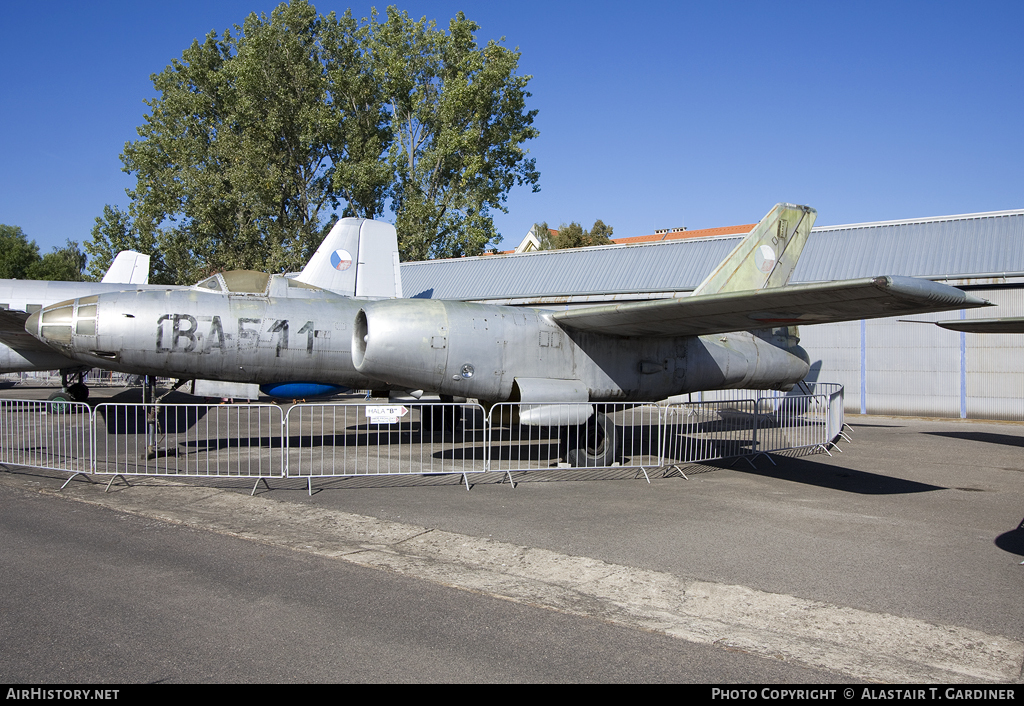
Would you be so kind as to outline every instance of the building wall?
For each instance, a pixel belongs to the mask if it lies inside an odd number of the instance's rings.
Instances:
[[[901,322],[897,317],[800,328],[801,344],[809,353],[812,363],[821,362],[816,379],[825,382],[839,382],[845,386],[846,411],[852,413],[1024,420],[1024,335],[969,334],[945,330],[933,325]],[[983,318],[1024,316],[1024,287],[971,288],[971,293],[989,299],[997,308],[906,317],[920,322],[959,318]]]

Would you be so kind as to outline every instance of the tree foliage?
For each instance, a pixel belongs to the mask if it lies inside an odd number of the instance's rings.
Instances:
[[[8,225],[0,225],[0,279],[26,279],[26,272],[31,265],[40,259],[38,249],[34,241],[29,241],[20,227]]]
[[[406,13],[389,6],[385,23],[371,17],[369,32],[375,74],[387,100],[392,139],[387,160],[395,176],[390,193],[404,259],[480,254],[489,242],[499,242],[490,213],[494,209],[505,211],[503,204],[511,187],[529,183],[536,192],[539,174],[521,144],[539,134],[532,124],[536,111],[525,111],[526,86],[531,77],[516,75],[520,54],[492,41],[480,49],[473,35],[480,27],[460,13],[450,21],[447,34],[424,19],[415,22]]]
[[[535,224],[534,232],[540,243],[540,250],[565,249],[612,244],[613,228],[605,224],[602,220],[598,219],[589,231],[585,231],[579,223],[561,224],[553,234],[546,222]]]
[[[78,243],[68,239],[65,246],[61,248],[56,247],[50,252],[43,255],[41,259],[32,265],[26,273],[26,278],[31,279],[57,281],[81,281],[85,279],[83,274],[88,256],[79,247]]]
[[[131,212],[138,234],[156,238],[171,272],[178,281],[193,281],[212,271],[244,268],[277,270],[298,269],[321,241],[326,212],[338,203],[331,181],[338,122],[328,95],[327,69],[321,48],[330,34],[312,6],[298,2],[277,7],[270,18],[251,14],[241,26],[220,36],[212,31],[201,44],[198,40],[167,68],[152,77],[159,96],[146,103],[151,108],[138,132],[142,139],[126,145],[122,158],[127,172],[135,174],[138,182],[132,196]]]
[[[19,226],[0,225],[0,279],[27,279],[61,281],[82,281],[87,255],[81,251],[77,242],[67,240],[64,248],[54,248],[51,252],[40,257],[38,247],[34,241],[30,241]]]
[[[88,265],[88,278],[95,281],[102,279],[117,253],[124,250],[131,250],[150,255],[150,272],[149,281],[154,284],[173,284],[174,280],[168,273],[153,233],[140,234],[134,227],[130,215],[115,206],[105,205],[102,216],[96,218],[91,233],[91,240],[85,243],[84,247],[89,256]]]
[[[270,16],[250,14],[241,26],[197,40],[152,80],[158,95],[150,101],[137,141],[126,144],[122,157],[125,171],[136,176],[127,222],[104,210],[90,251],[97,263],[113,255],[113,234],[122,233],[161,249],[165,278],[190,283],[215,270],[242,268],[282,271],[299,269],[312,254],[344,205],[342,214],[377,219],[391,206],[404,258],[477,254],[498,238],[490,213],[503,208],[507,193],[515,184],[537,185],[538,173],[521,144],[538,134],[531,124],[537,111],[525,111],[527,77],[516,75],[519,53],[492,42],[480,48],[473,37],[479,26],[459,14],[444,32],[425,20],[414,21],[405,13],[388,7],[386,20],[353,18],[351,14],[322,16],[304,0],[275,7]]]

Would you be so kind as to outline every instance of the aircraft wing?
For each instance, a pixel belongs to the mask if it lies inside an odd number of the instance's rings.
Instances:
[[[627,303],[561,311],[552,316],[558,324],[571,329],[623,336],[643,336],[660,337],[709,334],[796,325],[827,323],[910,314],[991,306],[990,302],[970,295],[950,286],[926,280],[896,276],[884,276],[834,282],[805,284],[656,301]]]
[[[936,322],[938,326],[951,330],[972,333],[1006,333],[1015,334],[1024,333],[1024,317],[1005,317],[1007,318],[950,320]]]
[[[29,316],[26,312],[7,310],[0,310],[0,342],[17,351],[34,351],[52,354],[53,350],[44,343],[27,332],[24,325]]]

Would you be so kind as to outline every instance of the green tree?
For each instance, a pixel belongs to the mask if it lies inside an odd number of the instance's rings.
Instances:
[[[535,224],[534,232],[540,243],[540,250],[577,248],[611,244],[612,240],[613,228],[605,224],[602,220],[598,219],[589,231],[585,231],[579,223],[561,224],[553,235],[545,222]]]
[[[152,231],[142,235],[134,228],[130,215],[116,206],[105,205],[102,216],[96,218],[91,233],[91,240],[84,243],[85,250],[88,255],[88,267],[87,278],[93,281],[100,281],[119,251],[130,250],[150,255],[150,282],[156,284],[174,284],[174,279],[166,270],[161,252],[158,248],[155,236]]]
[[[340,196],[348,199],[347,212],[369,218],[383,210],[383,178],[376,166],[386,145],[382,108],[374,100],[360,52],[351,46],[363,33],[349,15],[320,17],[306,1],[279,5],[270,16],[251,14],[235,31],[211,32],[202,43],[197,41],[163,71],[152,77],[159,96],[146,103],[151,108],[138,132],[142,139],[126,145],[122,157],[125,170],[137,177],[130,212],[139,237],[153,236],[163,252],[168,274],[179,282],[191,282],[214,270],[244,268],[280,271],[299,269],[320,243]]]
[[[538,249],[545,250],[557,249],[555,245],[555,237],[557,233],[553,233],[546,221],[545,222],[535,223],[532,230],[539,243]]]
[[[368,39],[369,27],[356,21],[349,10],[334,22],[328,22],[324,52],[329,97],[336,116],[332,146],[332,184],[338,196],[347,203],[342,215],[373,219],[382,216],[392,178],[391,168],[384,158],[392,139],[382,90],[375,74]]]
[[[602,220],[597,219],[591,229],[587,234],[587,238],[591,241],[590,245],[603,245],[612,244],[613,227],[605,224]]]
[[[26,272],[32,265],[40,259],[37,245],[33,241],[29,241],[20,227],[0,224],[0,279],[23,279],[27,277]]]
[[[55,281],[84,281],[83,272],[86,264],[87,256],[79,247],[78,243],[69,239],[63,248],[54,248],[51,252],[47,253],[27,268],[25,275],[27,279]]]
[[[515,185],[529,184],[537,192],[539,175],[522,144],[540,133],[531,126],[537,111],[525,111],[526,86],[531,77],[516,75],[520,53],[490,41],[481,49],[473,37],[479,26],[460,13],[450,21],[447,34],[425,18],[418,21],[390,6],[383,24],[372,14],[368,28],[375,75],[386,99],[392,136],[388,157],[394,180],[389,191],[404,260],[480,254],[489,243],[501,241],[490,215],[493,209],[503,211],[508,191]]]
[[[55,248],[40,258],[38,247],[34,241],[30,241],[20,227],[0,224],[0,279],[29,279],[59,281],[82,281],[87,255],[81,251],[77,242],[67,240],[65,248]]]
[[[129,211],[133,238],[151,240],[161,249],[167,279],[189,283],[213,271],[236,268],[291,270],[301,267],[319,244],[343,202],[343,214],[378,219],[389,203],[395,216],[401,249],[406,258],[476,254],[498,239],[490,213],[502,209],[508,192],[515,184],[537,184],[538,173],[521,144],[538,133],[531,125],[536,111],[525,111],[527,77],[516,75],[519,54],[492,42],[478,48],[473,35],[479,28],[460,13],[445,32],[389,7],[386,21],[354,19],[351,14],[321,16],[304,0],[275,7],[270,16],[250,14],[241,26],[197,40],[152,80],[157,91],[138,131],[140,139],[124,146],[123,169],[137,178]],[[100,241],[88,251],[96,257],[114,254]]]

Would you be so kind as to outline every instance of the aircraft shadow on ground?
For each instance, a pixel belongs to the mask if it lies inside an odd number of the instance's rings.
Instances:
[[[267,449],[278,449],[283,447],[283,437],[271,436],[209,439],[189,440],[179,445],[191,452],[200,452],[217,451],[234,448]]]
[[[1002,534],[997,537],[994,542],[998,548],[1009,553],[1024,556],[1024,520],[1022,520],[1018,527]]]
[[[821,464],[807,457],[772,455],[777,465],[773,466],[765,461],[759,462],[760,466],[752,468],[747,464],[736,464],[732,469],[740,472],[769,477],[846,492],[867,495],[889,495],[927,492],[949,489],[944,487],[843,467]]]
[[[415,421],[386,425],[361,424],[349,426],[342,432],[292,434],[287,440],[290,449],[400,447],[427,446],[429,456],[437,459],[482,461],[488,456],[499,463],[520,462],[535,465],[547,463],[553,469],[566,453],[557,428],[535,427],[498,427],[491,430],[490,449],[486,429],[475,424],[454,428],[445,424],[434,430]],[[662,465],[667,467],[700,464],[847,492],[868,495],[907,494],[947,489],[939,486],[821,463],[797,452],[771,455],[778,465],[773,466],[762,458],[755,467],[742,461],[743,457],[753,459],[749,443],[741,439],[716,439],[713,433],[727,430],[719,420],[706,423],[668,426],[664,444],[669,448]],[[657,425],[640,424],[631,426],[615,426],[620,448],[618,460],[623,466],[654,466],[664,439]],[[183,440],[182,450],[193,453],[238,448],[280,448],[284,438],[268,434],[260,435]],[[147,421],[145,410],[141,408],[129,414],[120,410],[134,408],[111,408],[119,411],[104,417],[109,434],[145,434]],[[163,434],[181,433],[193,426],[210,410],[204,406],[179,407],[161,419]],[[967,432],[937,434],[1019,446],[1024,445],[1022,438],[1007,435]],[[575,472],[594,480],[595,469],[581,469]],[[1020,528],[1006,535],[1011,543],[1023,532]]]
[[[975,432],[923,432],[924,434],[962,440],[968,440],[992,444],[1020,447],[1024,449],[1024,436],[1019,436],[985,432]]]
[[[554,427],[502,427],[491,430],[490,458],[503,461],[555,461],[564,457],[565,449],[562,444],[559,429]],[[618,459],[624,464],[633,456],[658,456],[660,434],[656,425],[615,426],[620,452]],[[483,460],[484,448],[480,446],[447,449],[433,455],[438,458],[462,460],[467,459]]]
[[[499,427],[491,430],[490,439],[482,427],[443,427],[432,429],[417,421],[386,425],[350,425],[341,434],[331,429],[287,436],[288,448],[293,450],[392,447],[412,449],[425,445],[430,456],[437,459],[483,461],[489,455],[493,460],[554,463],[565,457],[565,450],[558,427]],[[161,413],[158,431],[161,436],[182,434],[181,441],[168,443],[180,452],[197,453],[236,449],[280,449],[285,439],[276,435],[228,436],[198,438],[186,432],[209,412],[207,407],[176,408],[171,415]],[[667,427],[665,465],[695,462],[694,459],[724,458],[751,454],[751,442],[738,439],[721,439],[702,435],[728,430],[719,422]],[[653,460],[661,455],[663,437],[659,425],[616,426],[619,453],[615,460],[623,464],[654,466]],[[104,415],[104,427],[110,437],[146,434],[148,419],[143,408],[109,408]]]
[[[108,434],[117,435],[145,434],[149,420],[148,411],[146,407],[118,406],[100,406],[97,411],[103,419],[103,426]],[[164,433],[172,434],[183,433],[194,425],[208,413],[210,407],[202,406],[189,406],[187,407],[159,407],[156,416],[160,430]]]

